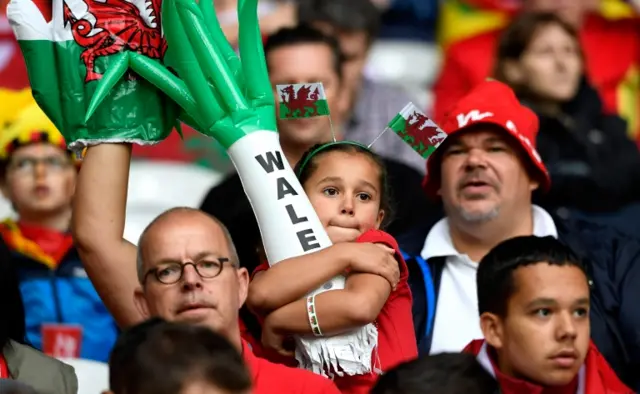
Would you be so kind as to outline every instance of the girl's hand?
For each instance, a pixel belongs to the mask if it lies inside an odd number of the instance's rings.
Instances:
[[[295,345],[292,346],[290,338],[276,333],[270,327],[265,320],[265,324],[263,325],[261,342],[266,349],[273,351],[277,353],[282,356],[291,357],[295,356]]]
[[[345,245],[346,249],[345,252],[350,261],[350,270],[354,272],[367,273],[381,276],[388,281],[394,291],[399,281],[400,272],[398,264],[394,257],[395,250],[382,244],[362,243],[346,243],[338,245]]]

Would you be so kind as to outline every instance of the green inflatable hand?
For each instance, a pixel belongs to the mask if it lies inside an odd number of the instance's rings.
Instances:
[[[24,56],[34,97],[39,105],[64,136],[70,149],[78,151],[87,145],[111,141],[150,144],[163,140],[175,125],[178,108],[151,84],[132,75],[113,84],[109,92],[103,92],[100,98],[105,104],[89,120],[84,117],[89,102],[95,95],[105,69],[117,67],[125,53],[132,51],[142,53],[151,58],[161,59],[167,46],[161,32],[160,9],[160,0],[149,0],[149,12],[142,15],[136,6],[124,0],[53,0],[45,1],[23,0],[11,0],[7,8],[7,14]]]
[[[175,0],[164,0],[162,7],[162,15],[165,37],[170,44],[164,59],[164,63],[135,52],[122,52],[115,66],[107,70],[87,110],[87,118],[91,118],[95,110],[101,106],[102,101],[130,68],[155,85],[175,101],[182,109],[181,120],[218,141],[227,149],[237,141],[249,133],[260,130],[276,131],[275,105],[266,67],[258,25],[256,8],[257,0],[239,1],[238,7],[241,23],[239,35],[241,63],[225,37],[215,15],[214,7],[211,1]]]

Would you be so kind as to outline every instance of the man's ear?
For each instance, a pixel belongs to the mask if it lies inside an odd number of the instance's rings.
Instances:
[[[147,302],[142,287],[137,287],[134,292],[134,303],[137,309],[144,319],[147,319],[151,317],[150,315],[148,303]]]
[[[480,324],[483,335],[488,345],[496,349],[500,349],[503,345],[504,340],[503,333],[503,323],[501,318],[495,314],[486,312],[480,316]]]
[[[530,191],[533,192],[539,188],[541,183],[534,179],[531,179],[529,183]]]
[[[240,308],[244,304],[246,300],[248,295],[249,280],[249,274],[246,268],[241,267],[236,270],[236,272],[238,283],[238,304]]]

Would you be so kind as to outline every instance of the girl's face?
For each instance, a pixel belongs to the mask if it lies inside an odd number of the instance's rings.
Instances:
[[[518,83],[529,88],[535,95],[543,99],[560,102],[567,102],[576,95],[583,71],[579,43],[561,27],[555,24],[550,24],[539,28],[520,60],[515,74]]]
[[[384,211],[380,209],[381,197],[380,170],[374,161],[363,154],[333,151],[323,154],[314,159],[316,168],[311,176],[304,184],[304,188],[319,218],[333,243],[354,241],[359,235],[368,230],[379,228],[384,216]]]

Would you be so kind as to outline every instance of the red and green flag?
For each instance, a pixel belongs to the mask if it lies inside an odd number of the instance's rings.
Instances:
[[[425,159],[429,157],[447,137],[447,134],[434,122],[422,112],[412,103],[408,103],[389,123],[387,127],[391,129],[419,154]]]
[[[319,116],[328,116],[330,113],[324,89],[322,83],[309,83],[305,84],[276,85],[279,103],[279,119],[290,119],[307,118]]]
[[[167,46],[163,36],[160,21],[161,0],[138,0],[134,1],[116,0],[11,0],[7,8],[7,15],[19,44],[26,63],[33,96],[40,107],[62,133],[70,149],[77,150],[89,144],[108,141],[131,142],[146,145],[161,141],[168,135],[175,124],[175,113],[167,103],[167,97],[150,83],[130,73],[113,87],[101,106],[90,119],[86,119],[87,106],[95,92],[99,81],[107,69],[122,66],[124,52],[137,52],[157,62],[163,57]]]

